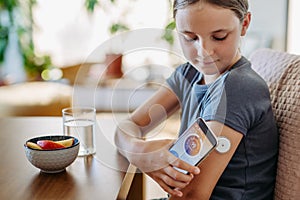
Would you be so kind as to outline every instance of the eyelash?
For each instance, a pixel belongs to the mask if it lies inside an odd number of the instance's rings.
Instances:
[[[226,39],[227,37],[227,35],[221,38],[217,37],[213,37],[214,40],[218,41],[222,41]]]
[[[185,41],[189,42],[196,41],[198,38],[197,37],[191,38],[184,36]]]
[[[227,35],[221,38],[212,36],[212,39],[216,41],[222,41],[226,39],[227,37]],[[188,37],[184,37],[184,39],[188,42],[196,41],[198,38],[196,37],[188,39]]]

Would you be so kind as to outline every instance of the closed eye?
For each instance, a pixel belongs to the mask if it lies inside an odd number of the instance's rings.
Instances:
[[[198,40],[198,37],[196,36],[192,37],[185,35],[183,35],[185,41],[190,42]]]
[[[227,37],[227,35],[223,37],[217,37],[213,36],[213,38],[212,36],[213,40],[220,41],[222,41],[226,39]]]
[[[196,38],[192,38],[186,39],[188,38],[184,39],[189,42],[196,41],[198,39]]]

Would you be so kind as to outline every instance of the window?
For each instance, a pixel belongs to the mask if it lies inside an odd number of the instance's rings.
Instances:
[[[125,21],[131,29],[144,28],[164,28],[170,19],[167,17],[171,15],[169,1],[167,0],[140,0],[136,1],[128,0],[116,1],[117,5],[111,4],[109,0],[100,0],[99,4],[91,15],[88,14],[84,6],[85,0],[38,0],[37,6],[34,10],[35,21],[37,26],[34,32],[34,40],[37,51],[43,54],[50,54],[55,65],[62,66],[76,64],[84,62],[90,53],[102,43],[111,37],[107,29],[111,23],[120,20]]]
[[[300,6],[300,1],[298,0],[289,0],[289,14],[288,19],[289,17],[288,26],[288,38],[287,51],[291,53],[298,54],[300,54],[300,36],[299,38],[300,32],[300,28],[299,24],[300,14],[298,10],[298,9]]]

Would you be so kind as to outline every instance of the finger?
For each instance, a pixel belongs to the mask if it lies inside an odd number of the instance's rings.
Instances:
[[[171,166],[164,169],[164,170],[166,174],[167,174],[175,180],[183,182],[188,184],[193,178],[195,176],[192,174],[185,174],[175,169]]]
[[[183,193],[177,189],[175,189],[169,186],[161,180],[157,181],[157,182],[165,192],[166,192],[172,196],[176,196],[181,197],[183,196]]]
[[[173,166],[179,168],[188,172],[195,175],[200,173],[200,171],[199,167],[191,165],[187,163],[182,160],[178,159],[175,160],[175,161],[170,164]]]
[[[177,188],[182,189],[187,186],[187,184],[190,182],[184,182],[176,180],[169,176],[169,175],[164,174],[161,176],[161,180],[170,187],[173,188]]]

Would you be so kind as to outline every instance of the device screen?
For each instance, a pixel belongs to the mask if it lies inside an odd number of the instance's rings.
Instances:
[[[192,165],[196,165],[200,163],[209,153],[211,151],[216,147],[217,143],[216,137],[201,118],[198,118],[177,140],[171,147],[169,150],[172,154],[184,161]],[[184,173],[188,173],[186,171],[176,168],[178,170]]]

